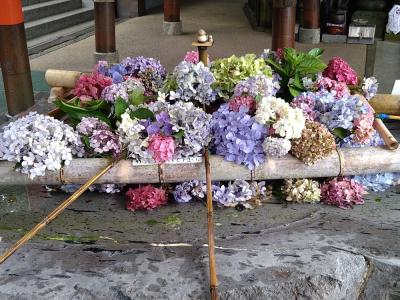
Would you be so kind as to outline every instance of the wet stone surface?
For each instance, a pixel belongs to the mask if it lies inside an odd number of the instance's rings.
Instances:
[[[94,193],[86,193],[35,238],[0,267],[0,299],[209,299],[206,212],[204,203],[172,204],[151,212],[129,212],[123,209],[123,196],[112,196]],[[400,216],[399,195],[394,188],[385,194],[368,194],[366,204],[347,211],[323,205],[302,205],[266,204],[254,210],[215,209],[216,232],[216,256],[220,299],[394,299],[399,294],[400,278]],[[39,186],[28,188],[30,211],[3,212],[0,219],[0,251],[4,250],[63,200],[67,195],[59,193],[49,194]]]

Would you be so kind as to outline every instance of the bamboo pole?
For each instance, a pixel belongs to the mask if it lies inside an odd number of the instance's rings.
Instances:
[[[52,221],[66,209],[70,205],[74,202],[93,184],[102,176],[109,170],[113,167],[115,161],[112,161],[103,169],[89,180],[83,185],[72,195],[61,204],[55,209],[39,223],[26,234],[5,252],[0,258],[0,265],[15,252],[19,249],[27,242],[32,238],[41,230],[48,224]]]
[[[81,72],[74,71],[60,70],[52,69],[48,69],[45,74],[45,78],[47,83],[50,87],[58,87],[69,88],[71,89],[75,87],[76,82],[82,74]]]
[[[205,147],[204,152],[204,159],[206,176],[207,196],[207,213],[208,235],[208,246],[209,262],[210,284],[210,294],[212,300],[218,300],[218,295],[217,286],[218,282],[216,270],[215,249],[215,241],[213,211],[212,183],[211,169],[210,160],[210,155],[208,147]],[[205,43],[201,43],[197,42],[198,52],[199,56],[199,60],[206,66],[208,65],[208,55],[207,53],[208,47],[212,47],[213,43],[208,41]],[[204,105],[204,109],[206,112],[206,108]]]
[[[400,95],[382,94],[377,94],[376,96],[372,98],[369,102],[371,106],[372,106],[376,113],[383,113],[396,115],[400,114]]]

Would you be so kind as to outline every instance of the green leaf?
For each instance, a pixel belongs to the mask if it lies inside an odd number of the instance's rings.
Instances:
[[[62,100],[57,100],[52,103],[56,104],[54,105],[64,112],[72,119],[76,120],[80,120],[84,117],[95,117],[109,125],[111,125],[111,123],[107,116],[103,113],[99,111],[93,111],[61,101]]]
[[[380,203],[382,199],[381,197],[376,197],[375,200],[375,202]]]
[[[299,94],[300,96],[301,90],[298,90],[296,87],[292,86],[288,86],[290,93],[293,97],[297,97]]]
[[[88,136],[82,135],[81,137],[83,142],[86,147],[90,148],[90,141]]]
[[[91,111],[105,109],[109,109],[109,104],[104,100],[92,100],[88,102],[86,102],[84,107],[85,109]]]
[[[129,106],[129,105],[123,98],[119,97],[118,97],[115,102],[114,109],[114,113],[117,119],[120,119],[122,114],[125,113],[125,112]]]
[[[348,130],[340,127],[336,127],[338,128],[333,129],[333,134],[338,137],[338,138],[343,139],[349,136],[350,134],[351,136],[351,132]]]
[[[302,76],[308,74],[314,74],[320,72],[321,72],[326,68],[326,64],[321,60],[317,58],[307,55],[299,64],[296,69],[296,71],[300,73]]]
[[[129,101],[132,105],[137,106],[144,103],[147,99],[149,97],[146,97],[143,93],[143,91],[139,89],[134,89],[129,95]]]
[[[138,109],[130,113],[131,118],[144,119],[154,119],[154,115],[153,112],[146,108],[138,108]]]
[[[183,137],[185,133],[183,129],[180,129],[178,132],[173,134],[174,137],[179,140],[179,139],[183,138]]]
[[[325,49],[319,48],[313,48],[315,49],[311,49],[308,53],[310,55],[314,57],[318,58],[323,54],[324,50]]]
[[[265,62],[272,67],[275,71],[279,73],[279,75],[284,76],[288,76],[288,74],[285,69],[280,66],[280,64],[276,62],[271,59],[265,59]]]
[[[258,94],[255,98],[255,99],[257,102],[261,102],[263,97],[261,96],[263,95]]]

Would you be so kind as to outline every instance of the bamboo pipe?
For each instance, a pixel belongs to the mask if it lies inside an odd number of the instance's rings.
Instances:
[[[204,152],[204,159],[206,176],[207,196],[207,213],[208,235],[208,245],[209,261],[210,283],[210,294],[212,300],[218,300],[218,293],[217,288],[218,282],[216,270],[215,249],[214,225],[213,212],[212,182],[210,159],[210,155],[208,147],[205,147]],[[206,67],[208,64],[208,56],[207,52],[208,48],[212,46],[214,42],[209,42],[204,46],[200,45],[198,48],[199,59]],[[203,109],[206,111],[206,107],[204,105]]]
[[[27,242],[32,238],[41,230],[48,224],[52,221],[66,209],[70,205],[74,202],[93,184],[102,176],[109,170],[113,167],[115,161],[112,161],[100,172],[95,175],[91,178],[72,195],[67,199],[60,205],[55,209],[45,218],[33,228],[5,252],[0,258],[0,265],[15,252],[19,249]]]
[[[45,78],[47,83],[50,87],[58,87],[69,88],[71,89],[75,87],[76,82],[82,74],[82,72],[61,70],[49,69],[48,69],[45,74]]]
[[[341,156],[336,151],[326,158],[309,167],[295,157],[288,155],[281,158],[270,158],[264,163],[255,168],[253,180],[270,180],[296,178],[316,178],[357,175],[364,174],[373,174],[381,172],[400,172],[400,148],[390,152],[386,147],[365,147],[361,148],[340,148]],[[104,158],[73,159],[68,166],[64,166],[62,171],[48,172],[42,177],[37,177],[32,180],[26,175],[15,171],[15,163],[6,161],[0,161],[0,186],[12,183],[16,185],[33,184],[46,184],[50,185],[71,184],[82,184],[107,166],[108,160]],[[144,164],[132,165],[132,160],[121,160],[106,174],[97,181],[98,184],[111,182],[120,184],[159,183],[158,164]],[[204,161],[183,163],[179,162],[168,162],[163,165],[164,180],[168,183],[175,183],[190,180],[206,180],[206,174]],[[210,154],[209,160],[212,181],[228,181],[238,179],[251,180],[251,172],[247,167],[226,161],[220,156]]]
[[[382,94],[378,94],[370,100],[369,103],[372,106],[376,113],[383,113],[397,115],[395,114],[400,114],[400,95]]]

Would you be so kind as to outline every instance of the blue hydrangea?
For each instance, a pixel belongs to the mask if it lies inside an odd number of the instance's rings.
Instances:
[[[263,144],[267,129],[266,127],[256,122],[254,117],[247,114],[247,110],[245,108],[237,112],[230,111],[227,104],[223,104],[213,115],[212,121],[211,123],[213,139],[211,148],[216,154],[224,156],[226,160],[245,165],[252,170],[257,166],[263,163],[265,159],[265,155],[263,149]]]
[[[400,173],[380,173],[376,174],[358,175],[357,175],[353,177],[354,180],[359,183],[363,185],[367,188],[375,192],[380,192],[384,191],[388,189],[392,186],[397,183],[397,182],[400,178]]]

